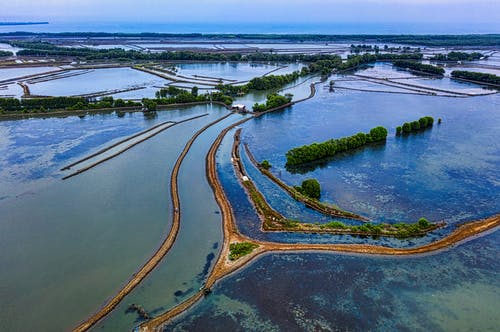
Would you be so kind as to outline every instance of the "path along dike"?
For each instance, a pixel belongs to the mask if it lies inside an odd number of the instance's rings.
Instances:
[[[207,279],[203,288],[191,297],[164,313],[136,327],[138,331],[157,331],[167,322],[182,313],[204,297],[204,295],[215,283],[266,252],[287,252],[318,251],[341,252],[375,255],[411,255],[427,253],[447,248],[462,241],[492,229],[500,225],[500,215],[496,215],[489,218],[461,225],[450,234],[440,240],[420,247],[404,249],[392,248],[372,245],[350,244],[291,244],[260,241],[251,239],[239,233],[230,203],[218,178],[216,164],[216,153],[227,133],[236,127],[252,119],[274,111],[286,108],[297,102],[292,102],[258,114],[253,114],[225,128],[217,137],[211,146],[205,160],[207,178],[221,211],[224,241],[217,260]],[[183,160],[193,143],[200,134],[211,126],[230,116],[231,113],[207,125],[198,131],[187,143],[184,149],[178,158],[171,174],[171,191],[173,210],[173,220],[171,229],[161,246],[142,268],[136,273],[122,289],[97,312],[84,322],[74,329],[74,331],[86,331],[113,310],[123,298],[135,288],[158,264],[171,248],[176,238],[180,225],[180,207],[178,191],[178,173]],[[230,243],[247,242],[258,245],[251,253],[234,261],[229,261]],[[315,92],[315,85],[311,83],[311,95],[306,100],[313,97]]]

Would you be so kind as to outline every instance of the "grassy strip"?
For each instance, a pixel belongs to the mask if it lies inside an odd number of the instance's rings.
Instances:
[[[422,217],[418,222],[409,224],[405,223],[389,224],[374,224],[368,223],[358,226],[352,226],[336,221],[325,224],[302,223],[297,221],[288,219],[272,208],[269,205],[261,193],[249,179],[242,182],[248,193],[250,198],[258,213],[263,218],[263,229],[266,231],[288,231],[314,233],[321,233],[369,236],[380,237],[378,236],[393,237],[401,239],[422,236],[445,225],[442,223],[431,223]]]
[[[240,243],[232,243],[230,244],[230,248],[229,259],[232,261],[236,260],[250,253],[259,246],[255,244],[247,242],[242,242]]]

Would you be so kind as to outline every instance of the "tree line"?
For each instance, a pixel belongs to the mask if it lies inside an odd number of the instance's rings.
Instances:
[[[500,76],[499,76],[492,74],[478,72],[464,71],[454,70],[451,74],[452,77],[457,78],[487,83],[491,84],[500,85]]]
[[[397,67],[405,69],[407,68],[411,70],[421,72],[428,73],[436,75],[444,75],[445,71],[444,69],[433,65],[422,64],[422,63],[411,61],[398,60],[393,62],[393,65]]]
[[[211,39],[229,41],[249,40],[262,41],[306,42],[319,42],[323,43],[336,42],[357,42],[388,43],[433,46],[498,46],[500,43],[500,34],[479,34],[457,35],[391,35],[369,34],[334,35],[332,34],[219,34],[185,33],[116,33],[94,32],[73,32],[51,33],[19,32],[9,32],[5,33],[0,33],[0,37],[7,39],[26,36],[44,38],[50,37],[83,38],[103,38],[107,37],[122,38],[182,38],[188,40]]]
[[[256,103],[253,106],[253,111],[258,113],[266,111],[290,103],[294,95],[290,94],[280,95],[275,93],[267,95],[267,97],[266,102],[262,104]]]
[[[0,50],[0,57],[2,57],[13,56],[13,52],[8,51]]]
[[[369,133],[363,133],[361,132],[351,136],[337,139],[333,139],[320,143],[315,143],[294,148],[290,150],[286,153],[287,162],[286,166],[294,166],[315,161],[334,156],[337,153],[346,151],[358,148],[373,142],[384,141],[387,136],[387,129],[380,126],[371,129]]]
[[[426,116],[421,118],[417,121],[410,122],[406,122],[401,126],[396,127],[396,135],[401,135],[402,133],[407,134],[413,132],[415,132],[429,128],[433,126],[434,121],[433,117],[429,116]]]
[[[469,53],[465,52],[461,52],[453,51],[446,54],[437,54],[431,58],[431,60],[442,61],[471,61],[478,60],[484,57],[486,58],[489,57],[482,54],[483,53],[475,52]]]

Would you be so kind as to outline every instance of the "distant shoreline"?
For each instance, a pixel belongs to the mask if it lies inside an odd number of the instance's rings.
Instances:
[[[48,22],[0,22],[0,26],[8,26],[25,25],[45,25],[50,23]]]

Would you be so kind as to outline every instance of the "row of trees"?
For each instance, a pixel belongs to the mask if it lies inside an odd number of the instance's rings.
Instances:
[[[13,55],[13,53],[9,51],[0,50],[0,57],[14,56]]]
[[[393,62],[394,66],[405,69],[409,68],[408,69],[416,71],[428,73],[436,75],[444,75],[445,71],[444,69],[436,66],[424,64],[418,62],[398,60]]]
[[[253,111],[256,112],[263,112],[290,103],[294,95],[290,94],[281,95],[274,93],[268,95],[265,103],[264,104],[260,104],[256,103],[253,105]]]
[[[89,99],[81,97],[58,97],[36,98],[25,99],[7,98],[0,98],[0,110],[10,112],[47,112],[53,110],[80,110],[110,108],[133,107],[143,106],[146,110],[155,111],[158,105],[179,104],[197,102],[217,101],[229,105],[233,102],[232,98],[220,92],[216,92],[209,94],[198,94],[198,88],[194,87],[189,91],[173,87],[168,88],[159,90],[156,95],[156,99],[143,98],[142,102],[126,101],[119,99],[115,99],[112,97],[104,97],[98,100]]]
[[[434,46],[495,46],[500,44],[500,34],[486,34],[480,35],[476,34],[464,35],[378,35],[374,34],[370,35],[346,35],[310,34],[211,34],[191,33],[187,34],[179,33],[109,33],[75,32],[53,33],[15,32],[1,33],[0,35],[11,38],[16,36],[63,37],[94,38],[98,37],[133,38],[182,38],[186,40],[191,39],[199,40],[200,38],[207,39],[234,41],[245,40],[271,41],[314,42],[364,42],[368,40],[374,43],[389,43]]]
[[[456,70],[451,73],[451,77],[457,78],[475,81],[487,83],[491,84],[500,85],[500,76],[499,76],[492,74],[482,73],[478,72],[464,71],[460,71]]]
[[[437,54],[431,58],[431,60],[442,61],[472,61],[481,59],[482,57],[486,57],[488,56],[484,56],[482,53],[476,52],[469,53],[465,52],[461,52],[453,51],[446,54]]]
[[[434,121],[433,117],[429,116],[426,116],[421,118],[417,121],[410,122],[406,122],[401,126],[396,127],[396,135],[401,135],[402,133],[407,134],[413,132],[415,132],[429,128],[433,126]]]
[[[290,150],[286,153],[287,162],[287,166],[295,166],[306,163],[315,161],[334,156],[337,153],[354,149],[361,147],[369,143],[381,141],[385,140],[387,136],[387,129],[380,126],[374,128],[367,134],[361,132],[351,136],[338,139],[332,139],[325,142],[312,144],[294,148]]]

